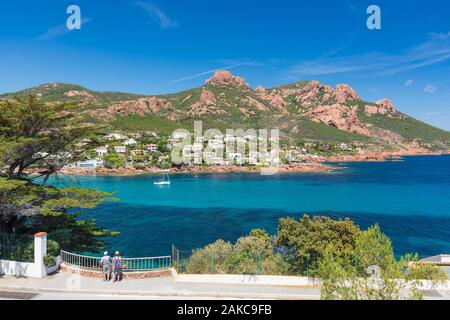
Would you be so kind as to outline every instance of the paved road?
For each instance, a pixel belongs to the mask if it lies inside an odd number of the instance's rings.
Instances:
[[[94,300],[154,300],[169,299],[173,300],[182,299],[208,300],[217,299],[320,299],[320,292],[318,288],[310,287],[303,287],[245,284],[192,283],[186,282],[178,282],[173,278],[131,279],[116,283],[110,282],[105,282],[100,279],[90,278],[68,273],[60,273],[43,279],[5,277],[0,277],[0,299],[23,299],[46,300],[77,300],[81,299]],[[436,291],[430,290],[424,291],[425,299],[434,300],[450,300],[450,289]]]
[[[320,299],[319,288],[242,284],[193,283],[183,282],[178,282],[173,278],[131,279],[116,283],[110,282],[105,282],[100,279],[84,277],[78,275],[66,273],[59,273],[43,279],[0,277],[0,290],[5,292],[14,291],[40,293],[32,299],[54,299],[58,297],[65,299],[93,298],[98,299],[104,298],[109,299],[133,298],[138,297],[144,299],[160,298],[165,299],[209,299],[213,298],[224,299]]]
[[[1,297],[0,295],[0,300],[219,300],[222,298],[209,297],[169,296],[157,296],[129,295],[118,295],[96,294],[88,294],[66,293],[47,292],[41,293],[34,293],[32,297],[24,297],[21,295],[31,295],[27,292],[16,291],[12,292],[8,292],[8,297]],[[236,298],[234,298],[227,298],[227,300],[240,300]]]

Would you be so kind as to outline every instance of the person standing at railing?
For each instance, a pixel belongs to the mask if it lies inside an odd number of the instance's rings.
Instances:
[[[113,269],[114,279],[113,281],[115,282],[119,280],[121,280],[122,260],[122,259],[118,250],[117,252],[116,250],[114,258],[112,260],[112,265]]]
[[[103,281],[109,281],[110,279],[110,255],[109,257],[107,250],[106,252],[105,250],[104,255],[101,259],[100,264],[102,268],[103,277]]]

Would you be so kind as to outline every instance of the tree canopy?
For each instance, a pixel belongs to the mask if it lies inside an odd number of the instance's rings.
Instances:
[[[329,243],[321,254],[315,274],[323,281],[321,292],[322,299],[365,300],[384,300],[419,299],[423,298],[420,288],[422,280],[428,280],[435,284],[446,279],[445,273],[437,267],[418,263],[418,254],[406,254],[396,260],[390,239],[382,232],[377,224],[360,233],[357,238],[354,249],[343,251],[337,250],[335,243]]]
[[[26,99],[0,101],[0,163],[5,170],[1,174],[10,179],[33,179],[42,175],[45,180],[51,175],[55,173],[68,163],[74,161],[83,155],[85,151],[97,143],[95,133],[99,129],[82,123],[74,111],[77,106],[65,103],[47,104],[42,103],[34,96],[30,96]],[[32,168],[38,169],[39,176],[31,176],[25,171]]]
[[[305,214],[298,220],[291,218],[281,218],[278,225],[278,232],[276,238],[276,246],[285,253],[290,261],[291,272],[302,273],[306,268],[306,263],[308,263],[308,267],[313,269],[318,258],[328,244],[333,243],[337,251],[344,251],[354,247],[358,235],[360,231],[359,227],[352,221],[348,219],[340,220],[334,220],[325,216],[315,216],[311,217]]]
[[[98,129],[82,123],[74,110],[77,106],[63,103],[43,104],[35,95],[24,99],[0,101],[0,230],[5,236],[6,240],[12,242],[15,234],[31,234],[37,231],[58,232],[65,231],[65,237],[59,236],[60,242],[65,244],[65,248],[80,251],[98,251],[104,246],[102,238],[115,234],[96,225],[95,220],[81,220],[79,209],[91,209],[104,202],[116,200],[112,194],[95,190],[70,187],[58,188],[46,185],[48,178],[69,163],[83,158],[86,151],[92,149],[97,143],[96,133]]]

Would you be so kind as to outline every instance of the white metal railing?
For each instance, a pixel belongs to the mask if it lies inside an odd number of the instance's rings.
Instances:
[[[150,271],[154,270],[167,269],[172,267],[172,261],[171,256],[160,256],[156,257],[148,257],[130,258],[126,258],[122,257],[122,272],[129,272]],[[95,269],[97,270],[101,269],[101,257],[95,257],[76,254],[61,250],[61,254],[62,262],[69,265],[77,266],[84,269]]]

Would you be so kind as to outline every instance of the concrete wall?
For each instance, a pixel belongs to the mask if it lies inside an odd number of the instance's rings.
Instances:
[[[242,284],[265,285],[289,286],[304,287],[312,287],[321,284],[318,280],[306,277],[286,276],[251,275],[241,275],[219,274],[179,274],[175,276],[175,281],[179,282],[200,283],[234,284]]]
[[[56,263],[55,265],[50,267],[46,267],[46,274],[48,275],[54,273],[59,270],[62,263],[62,258],[61,256],[57,256],[56,259]]]
[[[143,279],[161,277],[173,277],[175,271],[172,267],[168,269],[165,269],[149,271],[137,272],[123,272],[123,279]],[[76,274],[83,276],[95,278],[103,278],[103,274],[100,268],[98,269],[85,269],[73,266],[68,265],[63,262],[60,267],[60,271],[69,273]]]
[[[30,277],[41,278],[47,275],[47,269],[44,265],[43,259],[47,252],[47,234],[42,232],[35,234],[34,239],[34,262],[21,262],[5,260],[0,260],[0,275],[8,275],[20,277]]]
[[[217,274],[174,274],[175,282],[198,283],[236,284],[263,285],[290,287],[288,286],[297,287],[316,287],[321,285],[321,281],[317,279],[304,277],[290,276],[280,276],[258,275],[239,275]],[[431,281],[423,280],[419,284],[419,288],[423,290],[450,290],[450,280],[445,281],[434,285]]]
[[[21,262],[5,260],[0,260],[0,274],[5,275],[10,275],[20,277],[34,277],[41,278],[40,268],[34,263]]]

